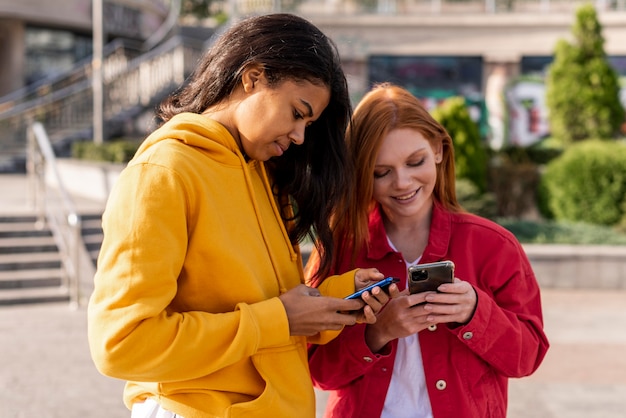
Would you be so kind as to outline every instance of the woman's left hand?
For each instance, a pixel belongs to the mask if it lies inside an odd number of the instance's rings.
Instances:
[[[455,278],[453,283],[444,284],[438,287],[438,292],[429,293],[425,298],[426,302],[424,306],[424,310],[429,313],[427,321],[433,323],[454,323],[465,324],[470,321],[475,311],[477,302],[477,295],[471,284],[465,281]]]

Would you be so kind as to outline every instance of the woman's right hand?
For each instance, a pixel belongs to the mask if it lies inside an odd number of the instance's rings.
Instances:
[[[376,323],[368,325],[365,334],[366,343],[372,352],[378,352],[391,340],[408,336],[416,333],[426,328],[432,324],[426,320],[430,312],[424,310],[424,304],[426,296],[435,292],[426,292],[410,295],[406,289],[397,296],[392,297],[385,306],[385,307],[377,316]]]
[[[359,313],[366,316],[366,322],[371,323],[377,320],[370,307],[365,305],[363,301],[359,299],[348,300],[340,298],[322,296],[318,289],[301,284],[281,295],[279,297],[285,308],[289,322],[290,334],[294,336],[311,336],[326,330],[341,330],[344,326],[355,325]]]

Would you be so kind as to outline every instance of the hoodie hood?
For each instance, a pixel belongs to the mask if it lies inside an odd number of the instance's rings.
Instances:
[[[205,116],[193,113],[181,113],[173,117],[145,139],[136,152],[135,158],[139,157],[156,144],[165,140],[177,140],[187,145],[202,149],[209,154],[212,159],[224,164],[240,165],[244,158],[235,140],[228,130],[220,123]]]

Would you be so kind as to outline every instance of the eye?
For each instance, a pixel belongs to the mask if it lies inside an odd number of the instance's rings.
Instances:
[[[301,119],[305,118],[304,117],[302,113],[301,113],[296,109],[294,109],[294,117],[296,120]]]
[[[387,175],[390,171],[391,170],[386,170],[382,171],[374,171],[374,178],[377,179],[381,178]]]
[[[413,162],[411,161],[406,164],[410,167],[418,167],[425,163],[425,157],[423,157],[418,160]]]

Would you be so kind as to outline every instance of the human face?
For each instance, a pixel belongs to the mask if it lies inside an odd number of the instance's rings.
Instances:
[[[304,143],[305,128],[315,121],[321,114],[328,104],[330,99],[330,91],[328,87],[321,85],[317,85],[305,80],[299,81],[286,80],[275,86],[270,87],[263,73],[253,78],[253,83],[244,84],[246,94],[238,106],[236,113],[237,128],[240,145],[243,151],[249,158],[262,161],[282,155],[292,143],[298,145]]]
[[[388,219],[393,222],[401,222],[402,220],[419,221],[429,214],[432,206],[433,199],[432,195],[437,178],[436,164],[441,162],[442,157],[441,146],[435,150],[421,133],[412,129],[402,128],[391,130],[383,140],[374,166],[374,182],[373,197],[381,206]]]

